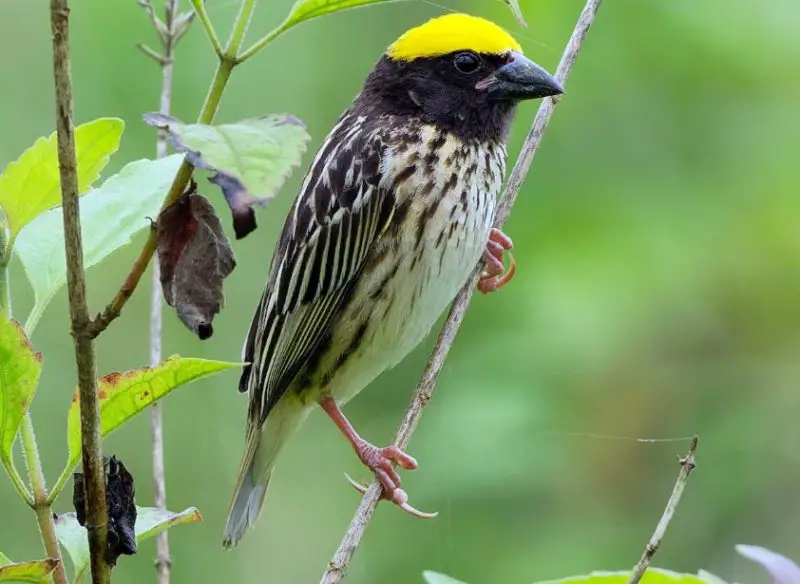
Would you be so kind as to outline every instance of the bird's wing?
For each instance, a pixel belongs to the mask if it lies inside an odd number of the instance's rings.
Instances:
[[[393,190],[380,187],[383,141],[379,131],[372,131],[355,118],[344,116],[323,144],[304,181],[299,195],[285,224],[271,268],[269,281],[250,327],[243,351],[243,360],[251,364],[244,368],[240,382],[240,391],[251,390],[249,423],[260,424],[287,389],[315,348],[328,332],[334,315],[360,274],[372,246],[391,219],[395,202]]]

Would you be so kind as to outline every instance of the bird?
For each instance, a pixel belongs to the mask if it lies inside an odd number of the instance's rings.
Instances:
[[[342,407],[384,371],[400,363],[425,337],[482,260],[484,265],[477,287],[484,294],[501,288],[513,275],[514,264],[506,271],[504,253],[512,248],[512,240],[492,225],[497,198],[504,180],[509,130],[519,101],[562,94],[564,89],[547,71],[523,55],[522,47],[507,31],[487,19],[463,13],[449,13],[409,29],[390,45],[367,76],[362,88],[323,141],[306,174],[280,234],[269,269],[267,281],[244,341],[239,391],[249,394],[245,449],[225,527],[223,547],[234,547],[259,518],[278,455],[312,410],[320,406],[352,446],[358,458],[380,481],[383,498],[418,516],[428,516],[410,505],[394,464],[413,471],[418,461],[395,446],[378,448],[360,436],[342,412]]]

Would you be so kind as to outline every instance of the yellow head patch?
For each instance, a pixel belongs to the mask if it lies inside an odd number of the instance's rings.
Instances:
[[[460,13],[454,13],[431,19],[425,23],[406,32],[388,48],[387,54],[391,59],[408,61],[418,58],[439,56],[458,51],[470,50],[479,53],[500,55],[510,51],[522,52],[521,46],[512,36],[495,24],[485,19]]]

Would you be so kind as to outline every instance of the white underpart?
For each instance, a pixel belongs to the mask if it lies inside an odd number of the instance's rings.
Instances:
[[[491,167],[487,173],[485,154],[474,157],[477,167],[470,180],[464,180],[467,165],[448,167],[439,163],[436,177],[437,187],[424,199],[419,194],[420,189],[430,178],[424,174],[424,163],[417,164],[417,172],[405,182],[398,199],[409,197],[413,200],[406,220],[409,227],[397,244],[397,252],[386,254],[387,259],[367,278],[360,283],[354,294],[359,313],[347,315],[333,323],[334,346],[346,345],[368,312],[373,310],[378,317],[372,320],[358,351],[341,366],[323,391],[334,396],[342,404],[357,394],[383,371],[398,364],[427,336],[433,326],[471,274],[485,249],[492,223],[497,195],[501,187],[504,170],[505,150],[499,144],[489,161]],[[462,207],[462,192],[467,191],[467,212],[459,208],[456,214],[459,224],[453,238],[446,237],[438,248],[436,242],[441,230],[427,230],[421,248],[425,251],[412,270],[416,241],[416,227],[420,216],[429,204],[425,199],[438,198],[453,172],[459,172],[458,188],[450,190],[440,204],[430,224],[450,227],[453,206]],[[394,280],[395,297],[391,305],[386,299],[370,300],[369,295],[394,266],[398,256],[403,258]],[[384,177],[393,177],[408,166],[408,152],[403,156],[385,156]],[[440,160],[444,161],[456,149],[479,147],[464,144],[450,135],[441,150]],[[422,137],[425,143],[433,138],[433,129],[424,129]]]

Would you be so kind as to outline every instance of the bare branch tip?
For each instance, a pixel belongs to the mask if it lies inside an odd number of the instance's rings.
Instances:
[[[172,61],[171,59],[159,53],[147,45],[143,43],[137,43],[136,47],[147,56],[151,58],[157,62],[162,67],[171,63]]]

